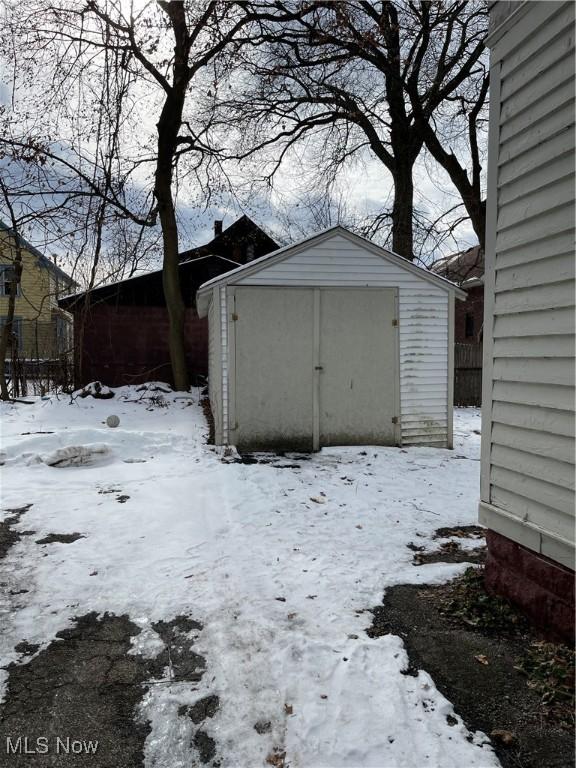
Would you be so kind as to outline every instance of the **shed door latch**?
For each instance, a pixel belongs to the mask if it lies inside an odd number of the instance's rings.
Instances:
[[[232,313],[232,319],[234,322],[238,320],[238,315],[236,313]]]
[[[399,422],[399,418],[397,416],[393,416],[395,417],[392,417],[392,423],[394,424],[398,424]]]
[[[392,324],[392,326],[397,327],[398,325],[398,319],[393,319]]]

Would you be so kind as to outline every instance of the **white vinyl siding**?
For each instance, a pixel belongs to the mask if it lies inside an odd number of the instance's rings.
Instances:
[[[259,271],[234,280],[237,285],[346,287],[397,287],[399,296],[400,367],[400,419],[403,444],[447,445],[448,439],[448,291],[429,282],[418,275],[386,260],[340,235],[336,235],[327,241],[300,251],[282,261],[262,267]]]
[[[496,156],[490,171],[488,201],[492,200],[494,229],[491,246],[489,223],[487,250],[487,286],[492,286],[491,311],[485,315],[485,373],[482,484],[482,502],[488,506],[481,519],[499,532],[573,567],[571,551],[574,539],[574,294],[575,290],[574,231],[574,5],[568,2],[528,3],[510,29],[492,47],[491,80],[492,95],[490,151]]]
[[[223,445],[228,443],[229,416],[229,397],[228,364],[229,353],[228,344],[228,326],[227,293],[225,284],[217,289],[220,299],[220,340],[219,344],[220,356],[221,380],[222,436]]]

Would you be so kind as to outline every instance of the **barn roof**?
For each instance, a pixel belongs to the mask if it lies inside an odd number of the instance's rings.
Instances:
[[[236,280],[257,272],[264,268],[281,261],[306,248],[328,240],[335,235],[342,236],[379,256],[383,259],[393,263],[408,271],[416,274],[423,279],[445,290],[454,292],[458,299],[466,299],[466,293],[449,280],[416,265],[409,260],[377,245],[365,238],[353,233],[340,225],[336,225],[307,237],[295,243],[288,245],[252,261],[204,283],[197,292],[197,307],[199,316],[203,318],[207,314],[209,306],[211,289],[217,285],[235,284]]]
[[[260,256],[278,248],[278,244],[258,225],[247,216],[243,215],[225,229],[215,233],[214,237],[206,244],[181,252],[179,256],[179,268],[182,294],[186,306],[193,306],[197,289],[202,283],[244,263],[249,256],[248,247],[252,246],[253,255]],[[99,286],[90,291],[90,302],[95,303],[104,303],[121,305],[166,306],[162,284],[162,268]],[[63,309],[72,310],[81,303],[88,292],[81,292],[61,298],[59,304]]]
[[[85,296],[90,293],[90,304],[106,304],[152,306],[165,306],[162,278],[162,268],[135,276],[86,291],[64,297],[57,302],[61,308],[71,311],[84,304]],[[193,305],[195,292],[203,282],[239,265],[239,263],[218,255],[210,254],[180,262],[179,267],[181,287],[184,301],[187,306]]]

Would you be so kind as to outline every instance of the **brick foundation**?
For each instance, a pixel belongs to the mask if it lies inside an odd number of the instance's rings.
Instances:
[[[485,583],[488,591],[506,598],[517,605],[535,625],[541,628],[550,639],[561,640],[570,643],[574,643],[574,612],[575,606],[574,571],[561,565],[546,557],[524,547],[492,530],[487,530],[488,551],[485,572]]]

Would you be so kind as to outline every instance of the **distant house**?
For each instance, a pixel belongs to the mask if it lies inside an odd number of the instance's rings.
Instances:
[[[162,269],[63,298],[59,303],[62,308],[72,313],[75,319],[76,386],[80,386],[90,381],[99,380],[112,387],[154,380],[172,381],[168,341],[169,320],[162,285]],[[208,244],[180,253],[180,278],[183,300],[186,308],[185,335],[188,370],[193,381],[200,382],[207,374],[208,346],[206,321],[198,317],[195,306],[195,293],[202,283],[278,248],[277,243],[247,216],[243,216],[223,231],[221,220],[215,222],[213,239]]]
[[[484,373],[480,521],[488,527],[487,587],[519,604],[533,620],[571,642],[574,634],[575,426],[575,271],[574,248],[575,220],[575,124],[574,105],[575,77],[574,28],[575,5],[571,2],[497,2],[491,6],[490,122],[488,175],[484,342]]]
[[[438,260],[430,267],[431,271],[453,282],[466,291],[466,300],[456,303],[454,317],[454,404],[462,406],[480,406],[482,401],[482,347],[484,312],[484,255],[479,246],[475,246],[464,251],[458,252]]]
[[[14,280],[14,260],[16,256],[16,243],[20,246],[22,258],[22,270],[20,283],[17,289],[12,336],[8,357],[30,360],[45,360],[54,358],[70,349],[72,337],[72,316],[58,306],[58,298],[74,289],[77,284],[63,270],[20,235],[16,235],[8,225],[0,221],[0,326],[6,322],[11,286]]]
[[[240,450],[283,449],[318,450],[321,446],[364,444],[452,447],[452,364],[454,300],[466,297],[456,285],[344,229],[337,226],[232,270],[204,284],[198,292],[198,314],[209,319],[209,389],[217,445],[236,445]]]
[[[457,304],[455,310],[455,342],[470,344],[481,342],[483,329],[484,301],[484,256],[479,246],[475,246],[468,249],[440,259],[430,266],[431,271],[455,283],[467,292],[466,300]]]
[[[183,252],[180,256],[182,261],[207,255],[216,255],[224,257],[241,264],[249,262],[280,247],[266,232],[247,216],[243,215],[224,230],[222,220],[214,220],[214,237],[206,244]]]

